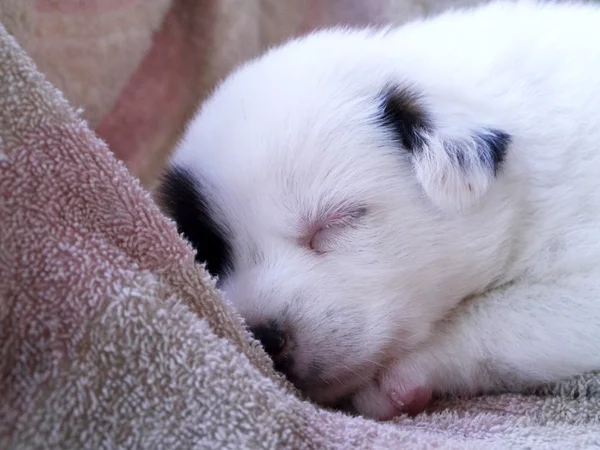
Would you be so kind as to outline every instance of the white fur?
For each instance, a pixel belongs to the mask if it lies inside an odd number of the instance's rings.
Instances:
[[[393,30],[324,30],[289,43],[236,70],[204,104],[175,155],[174,162],[193,170],[208,188],[219,222],[233,235],[235,270],[222,280],[222,289],[250,324],[276,320],[289,332],[299,385],[316,401],[329,402],[356,391],[354,404],[364,415],[387,418],[396,406],[391,400],[423,387],[442,393],[515,390],[600,368],[600,8],[576,4],[521,3],[499,2],[478,8],[449,12]],[[421,155],[410,156],[374,118],[381,107],[377,95],[389,84],[417,89],[436,127]],[[477,164],[475,155],[468,171],[453,170],[440,146],[451,141],[467,150],[475,147],[468,132],[484,127],[504,130],[513,137],[507,157],[496,178]],[[309,376],[315,363],[323,369],[318,378]],[[312,232],[320,231],[310,248]]]

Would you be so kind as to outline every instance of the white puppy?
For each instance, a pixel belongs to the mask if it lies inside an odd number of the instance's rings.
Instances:
[[[547,4],[499,2],[476,8],[450,12],[394,30],[323,30],[273,50],[233,72],[204,104],[179,147],[160,191],[162,202],[209,269],[280,368],[311,398],[327,405],[349,395],[360,414],[385,419],[403,410],[420,409],[433,393],[477,393],[520,390],[600,368],[600,8],[582,4]]]

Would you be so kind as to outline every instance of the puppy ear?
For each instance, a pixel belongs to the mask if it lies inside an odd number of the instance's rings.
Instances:
[[[492,127],[469,125],[441,129],[427,109],[422,98],[409,89],[387,88],[384,93],[382,109],[382,122],[391,131],[394,138],[403,149],[410,153],[415,174],[425,193],[438,207],[447,212],[462,212],[476,205],[488,191],[501,167],[512,137],[505,132]]]

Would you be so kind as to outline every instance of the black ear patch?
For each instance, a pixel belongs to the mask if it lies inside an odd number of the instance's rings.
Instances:
[[[382,95],[383,101],[380,120],[382,124],[392,132],[396,140],[409,152],[417,152],[425,143],[425,134],[433,128],[429,118],[420,103],[418,94],[408,88],[389,87],[384,90]]]
[[[511,136],[507,133],[499,130],[483,128],[479,130],[468,134],[462,139],[448,139],[444,141],[443,149],[452,163],[465,172],[480,167],[496,176],[503,163],[511,141]]]
[[[511,137],[508,133],[488,127],[465,129],[462,135],[449,137],[441,135],[427,112],[423,101],[417,90],[407,87],[388,87],[383,90],[380,114],[380,123],[389,130],[396,141],[407,151],[417,158],[421,157],[429,144],[436,142],[440,143],[446,155],[427,155],[440,163],[446,161],[466,172],[476,167],[489,169],[491,173],[495,176],[504,162],[508,147],[511,142]]]
[[[440,111],[435,115],[427,107],[432,98],[427,101],[413,88],[387,85],[378,98],[379,102],[378,122],[402,152],[408,152],[414,175],[423,192],[433,204],[443,211],[451,213],[464,213],[479,204],[495,181],[498,173],[506,159],[512,139],[509,134],[497,128],[483,124],[469,105],[458,102],[450,111]],[[453,127],[444,127],[442,121],[453,124]],[[451,115],[461,113],[461,117]]]
[[[207,201],[201,185],[189,171],[180,167],[171,167],[164,172],[158,192],[158,199],[167,214],[176,222],[178,230],[193,246],[197,250],[196,261],[200,263],[206,263],[206,270],[213,275],[221,277],[232,268],[232,249],[226,235],[211,215]]]
[[[478,144],[477,148],[481,163],[492,171],[493,171],[495,177],[504,162],[508,148],[512,140],[511,136],[509,134],[499,130],[491,129],[484,129],[474,134],[474,138],[477,140]]]

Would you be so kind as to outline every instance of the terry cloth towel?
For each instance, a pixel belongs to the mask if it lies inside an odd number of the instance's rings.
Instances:
[[[243,328],[240,319],[225,302],[202,267],[194,263],[192,250],[177,234],[174,224],[163,216],[145,190],[69,103],[63,93],[50,84],[15,40],[0,25],[0,449],[69,448],[168,448],[229,449],[261,448],[322,449],[447,448],[591,448],[600,445],[600,377],[588,375],[526,395],[505,395],[439,402],[417,418],[400,417],[389,423],[380,423],[321,409],[298,398],[293,389],[272,370],[269,359]],[[47,0],[45,4],[63,6],[67,3]]]

